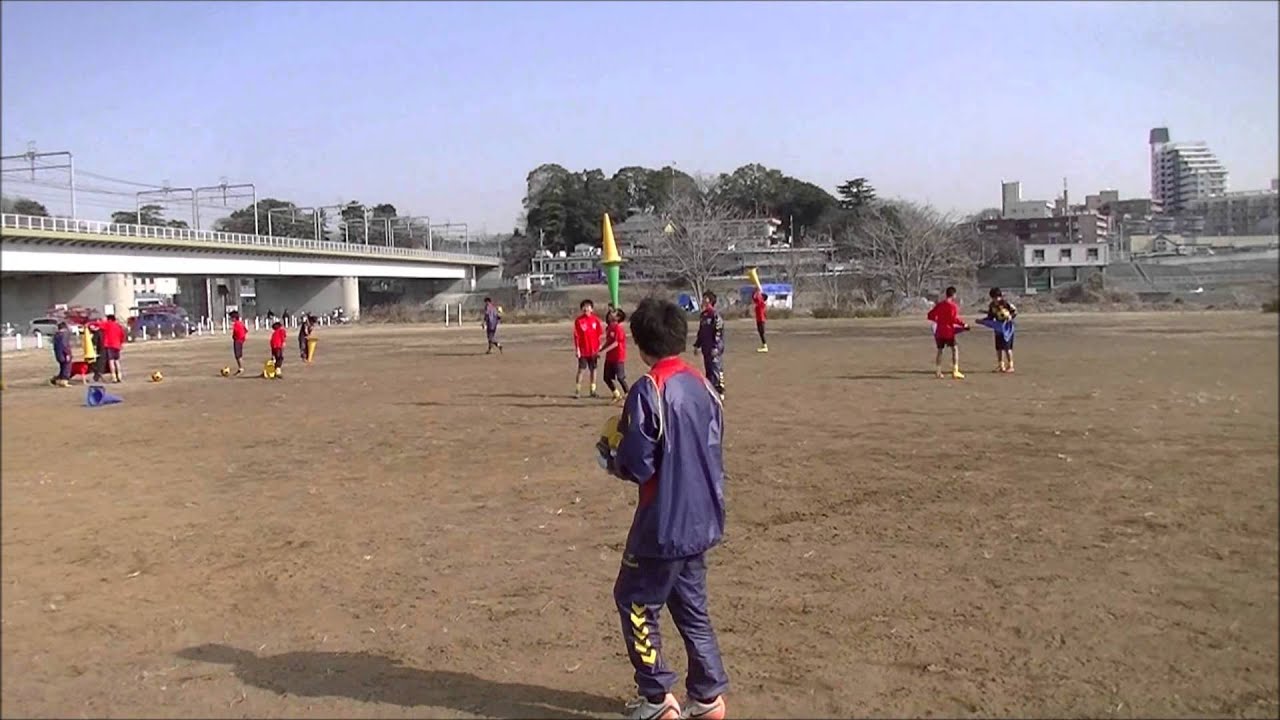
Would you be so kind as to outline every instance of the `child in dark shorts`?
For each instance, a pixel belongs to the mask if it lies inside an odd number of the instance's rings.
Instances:
[[[612,393],[613,403],[621,403],[628,391],[625,371],[626,351],[626,336],[623,324],[627,315],[622,309],[614,308],[606,316],[608,323],[606,327],[605,345],[601,352],[605,357],[603,377],[605,383]]]
[[[233,355],[237,366],[236,375],[243,375],[243,355],[244,345],[247,338],[247,326],[241,318],[238,311],[231,311],[230,316],[232,324]]]
[[[1016,308],[1012,303],[1005,299],[1000,288],[994,286],[989,292],[990,301],[985,320],[994,325],[994,341],[997,358],[997,367],[995,372],[1008,373],[1014,372],[1013,357],[1014,336],[1015,334],[1013,321],[1017,314]]]

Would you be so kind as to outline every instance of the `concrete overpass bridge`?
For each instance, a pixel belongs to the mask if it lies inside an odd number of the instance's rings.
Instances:
[[[473,289],[481,278],[496,276],[500,261],[494,257],[418,249],[81,220],[0,214],[0,305],[6,322],[25,323],[55,302],[104,308],[107,304],[123,315],[134,305],[133,275],[172,276],[202,281],[186,284],[181,301],[195,315],[219,315],[204,278],[254,278],[258,306],[266,308],[322,311],[340,305],[353,315],[360,312],[359,278],[395,279],[410,300],[427,300],[436,293]]]

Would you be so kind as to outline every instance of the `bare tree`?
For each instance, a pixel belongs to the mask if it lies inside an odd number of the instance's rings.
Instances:
[[[813,270],[812,257],[793,247],[787,249],[782,257],[781,269],[785,278],[792,286],[793,307],[799,307],[799,299],[808,286],[808,276]]]
[[[741,229],[742,215],[733,208],[714,199],[713,194],[703,181],[697,191],[677,194],[660,214],[652,237],[644,238],[645,251],[630,260],[653,277],[677,279],[687,284],[697,297],[707,288],[711,279],[725,272],[737,232]]]
[[[821,296],[820,307],[835,309],[842,307],[844,294],[841,285],[841,275],[834,271],[825,271],[816,277],[815,285]]]
[[[960,229],[954,219],[930,206],[903,201],[883,204],[852,234],[844,239],[853,260],[860,264],[864,272],[906,297],[921,297],[931,285],[948,282],[961,275],[968,275],[972,269],[972,261],[962,240]]]

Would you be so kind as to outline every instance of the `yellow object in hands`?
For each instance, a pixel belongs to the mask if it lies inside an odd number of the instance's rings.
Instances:
[[[757,292],[763,292],[761,283],[759,279],[757,268],[753,267],[747,270],[747,275],[756,288]]]
[[[86,326],[80,334],[82,345],[82,349],[83,357],[85,362],[91,362],[97,359],[96,350],[92,341],[92,333]]]
[[[622,438],[622,434],[619,428],[621,418],[620,414],[609,418],[605,423],[601,433],[601,438],[606,441],[611,450],[616,450],[620,444]]]
[[[622,434],[619,428],[621,416],[613,416],[606,421],[601,431],[600,437],[595,446],[600,467],[610,473],[614,472],[614,463],[617,451],[622,439]]]

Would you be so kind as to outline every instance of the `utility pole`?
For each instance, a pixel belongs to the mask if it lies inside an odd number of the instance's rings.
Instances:
[[[140,212],[142,203],[143,196],[160,195],[167,201],[171,193],[176,192],[187,192],[191,194],[190,198],[192,210],[192,222],[194,227],[198,222],[198,214],[196,208],[196,204],[195,189],[190,187],[178,188],[173,188],[169,187],[166,180],[165,186],[157,190],[146,190],[137,192],[135,196],[135,220],[137,225],[142,225]]]
[[[413,234],[413,227],[414,221],[425,219],[429,230],[430,224],[430,216],[397,216],[389,219],[393,222],[400,220],[405,221],[406,226],[410,243],[412,246]],[[394,232],[394,227],[391,228],[392,232]],[[391,244],[394,245],[394,238]]]
[[[315,208],[316,237],[317,241],[325,239],[324,231],[327,225],[324,210],[337,210],[340,212],[345,206],[340,202],[336,204],[327,206],[319,206]]]
[[[235,190],[248,188],[251,192],[254,221],[254,236],[259,234],[258,202],[256,192],[256,186],[252,183],[247,183],[228,185],[224,177],[219,185],[195,188],[193,192],[197,199],[200,192],[221,190],[223,206],[227,206],[228,198],[243,197],[243,195],[228,195],[228,190]],[[194,226],[198,231],[200,227],[197,200],[193,199],[195,210]]]
[[[276,212],[289,212],[291,221],[296,221],[296,215],[297,211],[311,211],[313,214],[313,228],[316,223],[317,208],[309,207],[285,207],[281,208],[272,208],[267,211],[268,227],[268,234],[273,236],[273,230],[271,222],[272,214]]]
[[[366,245],[369,244],[369,227],[372,221],[382,221],[385,234],[385,242],[388,246],[392,245],[392,238],[393,224],[397,217],[373,217],[370,210],[365,210],[364,218],[347,221],[348,223],[353,221],[362,223],[364,230],[364,241]]]
[[[68,151],[51,152],[43,153],[36,152],[35,141],[29,141],[27,152],[19,155],[4,156],[0,157],[0,161],[7,160],[27,160],[30,168],[5,168],[3,172],[21,171],[29,169],[32,180],[35,180],[35,170],[44,170],[65,169],[69,170],[70,207],[71,217],[75,220],[77,212],[74,161],[72,153]],[[66,156],[66,163],[59,165],[36,165],[35,159],[49,157],[62,157]]]

